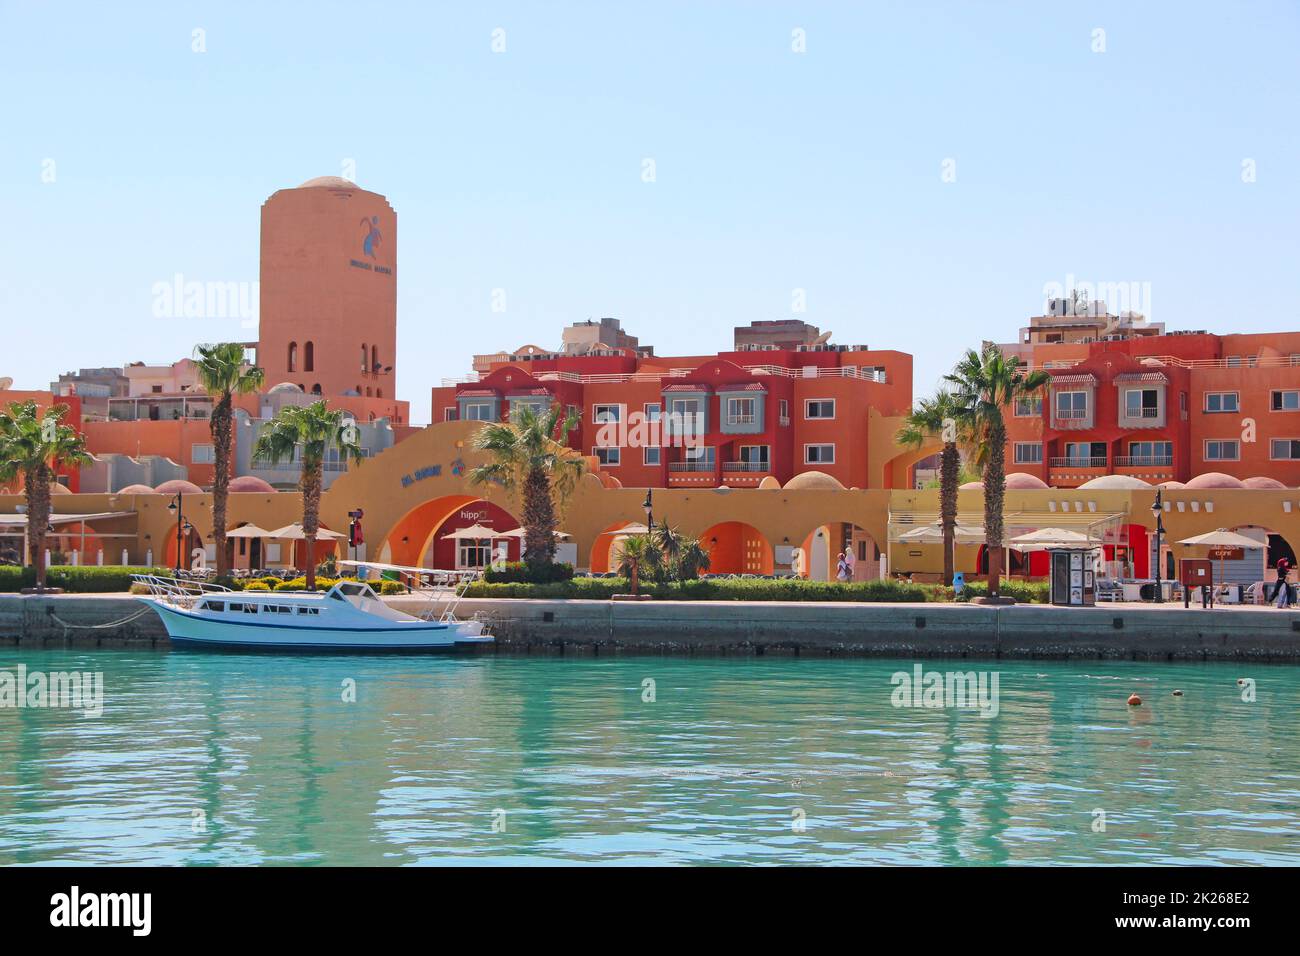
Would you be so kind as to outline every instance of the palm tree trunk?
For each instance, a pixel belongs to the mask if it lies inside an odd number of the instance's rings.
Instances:
[[[1004,539],[1003,511],[1005,494],[1005,457],[1006,435],[1005,425],[999,420],[991,425],[989,431],[989,454],[984,476],[984,492],[986,547],[989,560],[988,592],[991,597],[999,595]]]
[[[525,561],[534,569],[554,561],[556,516],[548,476],[544,470],[537,468],[529,471],[525,479],[523,491],[523,521],[525,529]]]
[[[303,500],[303,519],[302,524],[305,537],[306,572],[306,586],[308,590],[315,590],[315,552],[316,534],[319,529],[319,514],[322,480],[322,464],[304,462],[301,481],[301,488]]]
[[[941,456],[940,481],[940,506],[944,553],[943,582],[947,587],[952,585],[955,569],[955,529],[957,516],[958,488],[960,477],[960,457],[956,443],[945,443]]]
[[[214,408],[210,420],[210,430],[213,441],[215,461],[213,491],[213,536],[216,548],[217,577],[226,577],[230,571],[226,542],[226,529],[230,467],[231,425],[232,404],[230,392],[226,392]]]
[[[630,589],[633,596],[638,595],[638,585],[639,581],[638,572],[638,561],[634,559],[630,562]]]
[[[46,585],[45,541],[51,509],[50,481],[51,477],[49,468],[42,463],[25,474],[25,492],[28,520],[28,538],[32,561],[35,569],[36,587],[42,590]]]

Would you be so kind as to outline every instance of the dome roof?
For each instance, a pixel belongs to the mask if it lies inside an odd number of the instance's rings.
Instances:
[[[1187,486],[1182,482],[1172,480],[1159,482],[1156,487],[1170,489],[1181,489]]]
[[[1155,357],[1146,357],[1141,360],[1140,365],[1148,367],[1164,367],[1166,363]]]
[[[823,472],[814,470],[804,472],[794,476],[783,486],[788,490],[844,490],[844,486],[838,480]]]
[[[1245,488],[1260,489],[1285,489],[1287,486],[1275,479],[1263,476],[1258,476],[1245,479],[1242,483]]]
[[[1044,489],[1048,487],[1046,483],[1037,477],[1028,473],[1020,472],[1013,472],[1005,476],[1005,488],[1014,490],[1035,489]]]
[[[1149,483],[1135,476],[1114,474],[1101,476],[1088,480],[1079,485],[1079,490],[1134,489],[1151,488]]]
[[[281,382],[271,387],[268,391],[270,393],[301,393],[304,391],[297,384],[289,382]]]
[[[321,176],[309,180],[301,184],[298,188],[330,188],[359,189],[360,187],[355,183],[343,178],[335,176]]]
[[[185,494],[202,494],[203,492],[200,487],[193,483],[183,479],[172,479],[162,483],[154,489],[154,493],[161,494],[168,494],[173,495],[178,493]]]
[[[1241,480],[1229,475],[1217,472],[1209,472],[1194,477],[1187,482],[1185,487],[1190,490],[1225,489],[1240,489],[1244,486]]]
[[[778,490],[781,486],[779,481],[773,475],[766,475],[757,486],[759,490]]]
[[[146,485],[135,483],[122,488],[115,494],[154,494],[154,489]]]
[[[983,490],[984,486],[983,481],[972,481],[959,485],[958,490]]]
[[[259,476],[245,475],[230,479],[228,490],[232,493],[275,493],[275,488]]]
[[[49,486],[51,495],[63,495],[72,494],[71,490],[66,486],[57,482],[52,481]]]

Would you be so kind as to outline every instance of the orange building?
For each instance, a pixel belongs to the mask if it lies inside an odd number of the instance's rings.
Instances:
[[[261,227],[261,286],[258,364],[265,370],[268,387],[284,382],[297,384],[304,392],[328,397],[349,396],[368,400],[365,412],[403,425],[409,422],[407,403],[396,401],[396,276],[397,242],[396,215],[385,198],[338,177],[318,177],[297,188],[276,191],[263,205]]]
[[[83,429],[81,400],[75,395],[61,396],[48,391],[16,390],[9,388],[6,381],[0,389],[0,407],[7,409],[10,404],[31,401],[36,403],[38,414],[43,414],[46,410],[55,405],[66,406],[68,410],[62,422],[79,431]],[[58,470],[56,474],[56,481],[72,492],[80,491],[80,478],[79,471]]]

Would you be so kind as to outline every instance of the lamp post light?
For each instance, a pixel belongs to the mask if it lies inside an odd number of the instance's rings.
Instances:
[[[1163,489],[1157,488],[1156,496],[1151,508],[1156,520],[1155,533],[1155,601],[1163,604],[1163,594],[1161,578],[1161,564],[1162,554],[1161,550],[1162,538],[1165,531],[1162,520],[1163,510],[1162,493]]]

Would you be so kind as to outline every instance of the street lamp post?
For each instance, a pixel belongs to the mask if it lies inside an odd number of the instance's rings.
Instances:
[[[647,487],[647,493],[644,501],[642,505],[644,511],[646,515],[646,525],[648,531],[653,531],[653,512],[652,489]]]
[[[1155,533],[1155,601],[1163,604],[1163,594],[1161,578],[1161,562],[1162,556],[1161,547],[1164,530],[1162,518],[1163,512],[1162,489],[1158,488],[1155,499],[1151,507],[1156,520]]]
[[[177,546],[175,569],[179,576],[182,566],[183,536],[189,533],[193,528],[185,518],[183,511],[183,493],[178,492],[173,499],[167,506],[168,510],[177,520],[177,534],[176,538]]]

